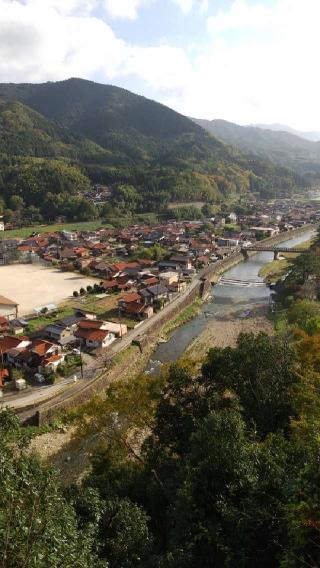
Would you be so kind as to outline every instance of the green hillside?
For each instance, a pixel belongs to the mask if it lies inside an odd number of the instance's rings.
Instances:
[[[201,119],[193,119],[195,123],[201,126],[218,139],[237,148],[242,152],[253,153],[258,156],[293,170],[311,180],[316,179],[320,177],[320,143],[307,140],[292,133],[284,131],[279,131],[253,126],[242,126],[222,120],[214,120],[210,121]]]
[[[122,215],[132,212],[163,211],[171,200],[178,202],[201,200],[218,203],[251,190],[267,196],[291,192],[303,184],[292,172],[262,159],[244,155],[238,150],[226,145],[189,119],[160,104],[116,87],[78,79],[72,79],[62,82],[38,84],[0,84],[0,194],[3,200],[2,209],[16,211],[18,207],[37,208],[39,220],[33,217],[38,215],[32,209],[33,221],[52,220],[59,214],[70,220],[84,220],[99,215]],[[110,185],[113,197],[107,207],[98,210],[84,200],[83,196],[95,182]]]

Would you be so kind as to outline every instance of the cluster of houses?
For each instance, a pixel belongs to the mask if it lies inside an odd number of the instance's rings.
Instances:
[[[12,325],[16,320],[12,320],[7,316],[0,316],[0,360],[1,364],[0,375],[0,388],[4,387],[12,379],[12,369],[21,370],[25,376],[38,382],[44,381],[46,377],[55,373],[59,367],[63,366],[70,355],[81,354],[81,350],[94,351],[98,352],[107,347],[118,338],[122,338],[128,332],[126,324],[98,320],[94,314],[79,310],[73,315],[59,320],[30,335],[15,334]]]
[[[0,244],[0,264],[15,262],[41,262],[49,266],[54,265],[66,270],[75,270],[97,277],[99,291],[107,295],[116,293],[116,321],[106,321],[82,310],[75,310],[74,314],[49,324],[36,333],[24,335],[27,322],[18,318],[18,305],[13,301],[0,295],[0,388],[11,378],[11,369],[21,369],[30,377],[50,375],[65,363],[69,353],[80,349],[99,352],[129,332],[125,322],[129,319],[138,322],[148,318],[179,294],[185,290],[193,276],[202,267],[230,255],[262,238],[320,219],[320,210],[314,205],[298,205],[280,201],[270,206],[265,205],[260,213],[258,206],[250,215],[220,214],[209,220],[159,223],[155,225],[136,225],[123,229],[113,229],[102,227],[94,231],[64,231],[35,234],[25,239],[1,239]],[[97,188],[97,195],[104,195],[108,188]]]

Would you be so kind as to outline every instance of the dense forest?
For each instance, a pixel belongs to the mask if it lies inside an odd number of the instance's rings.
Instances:
[[[8,221],[19,218],[23,223],[51,220],[57,215],[72,219],[85,220],[96,216],[121,215],[123,209],[128,213],[152,211],[163,212],[170,201],[183,202],[202,200],[211,203],[219,203],[251,191],[266,197],[289,194],[306,186],[306,181],[290,170],[258,157],[245,155],[219,141],[189,119],[162,105],[119,88],[77,79],[41,84],[0,84],[0,211]],[[104,209],[95,206],[84,197],[93,184],[108,185],[112,191],[112,198]],[[130,199],[123,200],[123,187],[129,188]],[[54,208],[49,207],[54,200],[59,205]]]
[[[111,384],[104,399],[96,399],[68,415],[75,429],[75,442],[85,440],[91,451],[91,469],[78,485],[62,488],[57,474],[31,454],[27,449],[32,430],[20,427],[18,419],[9,411],[0,412],[1,447],[0,452],[1,486],[0,499],[0,561],[7,568],[99,568],[179,568],[246,567],[284,568],[317,567],[320,563],[320,475],[319,462],[320,418],[320,302],[320,243],[319,238],[310,251],[294,259],[289,276],[279,290],[275,319],[277,327],[276,336],[241,334],[235,347],[211,348],[200,365],[185,359],[172,365],[158,379],[145,375]]]

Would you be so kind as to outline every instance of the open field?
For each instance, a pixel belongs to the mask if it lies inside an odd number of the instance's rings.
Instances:
[[[52,269],[37,265],[28,264],[26,265],[12,265],[0,267],[0,294],[13,300],[19,304],[19,315],[27,315],[33,313],[34,308],[51,303],[60,304],[61,301],[71,296],[74,290],[78,291],[82,287],[93,284],[97,281],[74,273],[64,272],[56,269]]]
[[[78,222],[62,224],[43,225],[39,225],[17,229],[9,230],[0,232],[0,238],[25,238],[29,237],[33,233],[43,233],[61,231],[65,230],[66,231],[92,231],[97,229],[101,227],[104,228],[108,228],[112,227],[112,225],[105,223],[101,220],[95,220],[97,221],[82,222]]]

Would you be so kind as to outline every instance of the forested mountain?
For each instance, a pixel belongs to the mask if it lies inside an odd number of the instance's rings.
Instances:
[[[131,212],[163,210],[171,200],[177,202],[203,200],[213,203],[222,202],[234,195],[254,191],[266,196],[291,192],[305,182],[288,169],[257,157],[244,155],[238,150],[226,145],[189,119],[160,104],[116,87],[78,79],[72,79],[61,82],[38,84],[0,84],[0,191],[4,202],[1,209],[11,208],[11,198],[22,200],[24,206],[38,209],[39,215],[47,219],[58,211],[51,207],[53,201],[59,204],[59,213],[69,218],[92,216],[99,213],[84,205],[83,194],[94,182],[111,186],[113,197],[107,209],[116,215]]]
[[[201,119],[193,119],[195,123],[203,127],[211,134],[227,144],[233,145],[242,152],[253,153],[258,156],[294,170],[299,174],[307,177],[311,181],[320,177],[320,143],[307,140],[289,132],[261,128],[257,126],[242,126],[222,120],[214,120],[210,121]]]

